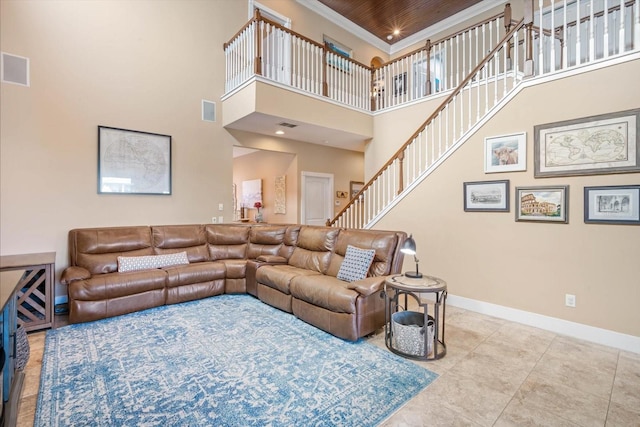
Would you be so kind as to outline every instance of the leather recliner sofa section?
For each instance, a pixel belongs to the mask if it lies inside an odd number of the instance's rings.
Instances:
[[[344,339],[355,340],[371,333],[384,325],[384,305],[380,295],[386,277],[400,272],[403,258],[400,248],[407,235],[403,232],[345,229],[300,225],[204,224],[197,225],[135,226],[74,229],[69,232],[70,266],[62,273],[61,282],[68,286],[69,306],[69,322],[76,323],[96,320],[159,306],[210,297],[226,293],[247,293],[270,305],[290,313],[319,328]],[[347,245],[376,250],[366,278],[349,283],[336,278],[346,252]],[[185,263],[131,271],[119,271],[118,257],[152,257],[186,252]]]

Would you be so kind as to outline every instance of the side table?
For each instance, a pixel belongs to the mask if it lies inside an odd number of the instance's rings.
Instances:
[[[447,290],[446,281],[433,276],[424,276],[420,278],[411,278],[399,275],[386,280],[384,286],[385,310],[385,344],[390,351],[405,357],[418,360],[435,360],[444,357],[446,353],[445,334],[445,317]],[[408,310],[409,296],[415,300],[420,311],[412,314],[420,313],[423,317],[422,325],[414,326],[416,333],[420,334],[420,339],[424,339],[423,355],[401,350],[394,338],[394,314]],[[428,330],[430,323],[434,324],[432,334]]]

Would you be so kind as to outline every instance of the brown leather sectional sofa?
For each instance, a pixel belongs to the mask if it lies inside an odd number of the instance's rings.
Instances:
[[[138,226],[74,229],[69,232],[70,266],[62,273],[61,282],[68,286],[69,306],[69,322],[76,323],[96,320],[168,304],[173,304],[228,293],[248,293],[317,327],[344,339],[355,340],[371,333],[384,325],[384,301],[380,297],[385,278],[400,271],[403,259],[400,249],[406,237],[405,232],[345,229],[299,225],[205,224],[200,225]],[[336,278],[348,245],[376,251],[366,279],[349,282]],[[118,271],[118,257],[133,257],[181,253],[186,252],[188,264],[123,272]]]

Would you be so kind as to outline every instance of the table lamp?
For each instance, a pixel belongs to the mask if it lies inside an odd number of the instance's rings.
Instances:
[[[416,264],[416,268],[415,272],[411,271],[405,273],[405,276],[411,278],[422,278],[422,274],[419,272],[418,265],[419,261],[416,256],[416,245],[415,241],[411,234],[404,242],[402,245],[401,250],[402,253],[414,256],[414,259]]]

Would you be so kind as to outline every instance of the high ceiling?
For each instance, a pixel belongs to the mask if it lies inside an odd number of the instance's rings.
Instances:
[[[461,11],[480,2],[482,0],[318,0],[318,1],[351,21],[387,43],[392,44],[397,42]],[[394,35],[395,30],[399,31],[398,35]],[[389,35],[393,36],[390,40]]]

